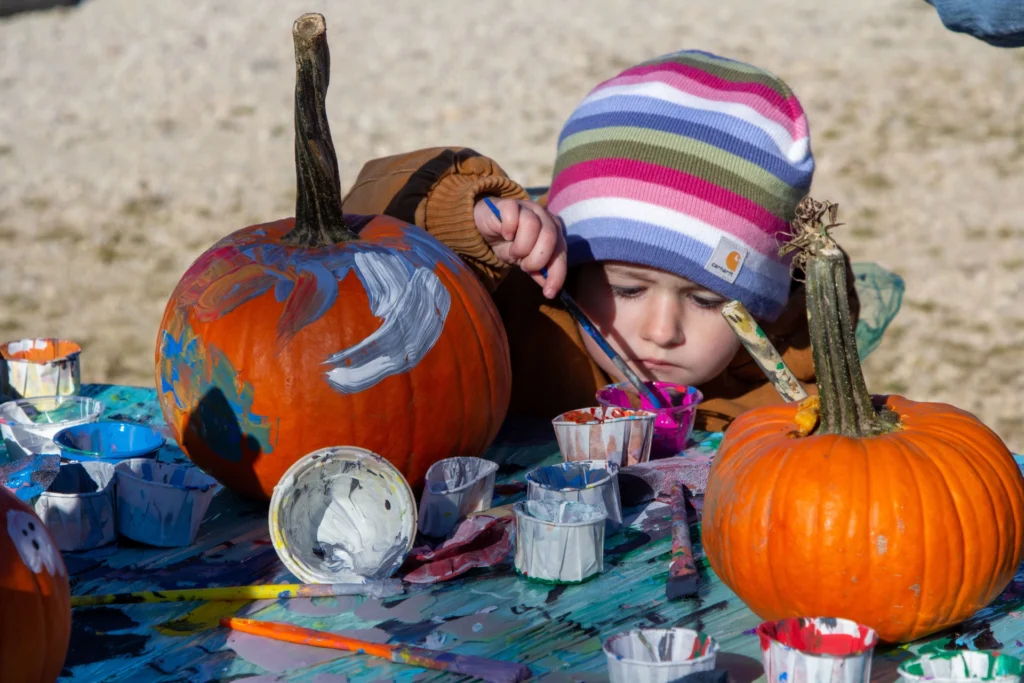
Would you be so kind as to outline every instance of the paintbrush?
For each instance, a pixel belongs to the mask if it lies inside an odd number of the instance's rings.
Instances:
[[[672,556],[666,588],[666,599],[672,600],[697,594],[699,585],[699,576],[694,560],[686,506],[685,489],[678,482],[673,485],[671,496],[672,534]]]
[[[565,290],[561,289],[559,293],[560,300],[570,314],[580,325],[637,390],[643,396],[648,400],[654,409],[660,409],[665,407],[664,402],[631,370],[626,362],[613,349],[600,333],[593,323]],[[501,220],[500,212],[490,197],[484,197],[483,201],[497,218]],[[542,276],[547,277],[547,271],[545,267],[541,272]]]
[[[373,643],[346,637],[325,631],[314,630],[285,623],[261,621],[237,618],[224,618],[219,622],[222,626],[245,633],[291,643],[361,653],[412,666],[457,673],[496,683],[513,683],[528,680],[532,675],[528,667],[521,664],[410,646]]]
[[[808,398],[808,395],[763,331],[754,319],[739,301],[733,300],[724,305],[722,314],[741,342],[784,400],[788,402],[799,401]]]
[[[77,596],[71,597],[71,607],[77,607],[116,604],[200,601],[227,601],[327,597],[349,595],[367,595],[377,598],[390,597],[404,593],[404,587],[398,579],[363,584],[351,583],[327,584],[283,584],[183,589]]]

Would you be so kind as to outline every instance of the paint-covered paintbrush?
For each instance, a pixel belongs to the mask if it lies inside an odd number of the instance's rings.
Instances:
[[[722,314],[741,342],[784,400],[791,402],[806,399],[808,395],[763,331],[740,301],[733,300],[724,305]]]
[[[404,587],[399,579],[360,584],[352,583],[326,584],[277,584],[168,590],[162,591],[143,591],[126,593],[77,596],[71,597],[71,607],[79,607],[112,604],[202,601],[228,601],[328,597],[351,595],[366,595],[376,598],[392,597],[404,593]]]
[[[674,483],[671,494],[672,556],[666,588],[666,599],[671,600],[694,595],[698,592],[699,578],[693,554],[686,504],[685,490],[681,484]]]
[[[237,618],[223,618],[220,622],[222,626],[238,631],[275,640],[311,646],[361,653],[382,658],[397,663],[418,667],[457,673],[496,683],[515,683],[529,679],[532,674],[527,666],[520,664],[410,646],[373,643],[346,637],[325,631],[315,630],[279,622],[271,622]]]
[[[593,323],[565,290],[561,289],[559,293],[560,300],[570,314],[580,325],[637,390],[640,394],[646,398],[654,409],[660,409],[665,407],[664,403],[629,367],[625,360],[618,355],[604,338]],[[497,218],[501,220],[501,214],[497,207],[489,197],[485,197],[483,201]],[[547,272],[546,268],[541,270],[541,274],[546,278]]]

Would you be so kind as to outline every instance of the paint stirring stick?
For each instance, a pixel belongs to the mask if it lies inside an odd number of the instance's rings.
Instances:
[[[669,577],[666,584],[666,599],[672,600],[697,594],[699,584],[699,576],[694,560],[686,506],[686,499],[683,487],[678,482],[673,485],[671,496],[672,534],[672,559],[669,571]]]
[[[722,314],[741,342],[784,400],[791,402],[806,399],[808,395],[763,331],[740,301],[733,300],[724,305]]]
[[[404,588],[400,580],[362,584],[289,584],[259,585],[154,591],[146,591],[112,594],[76,596],[71,597],[71,607],[78,607],[113,604],[201,601],[227,601],[327,597],[334,597],[346,595],[367,595],[377,598],[393,597],[404,592]]]
[[[373,643],[346,637],[329,632],[310,629],[280,622],[271,622],[237,618],[224,618],[219,622],[222,626],[238,631],[285,642],[361,653],[382,658],[392,662],[425,668],[452,672],[470,676],[494,683],[515,683],[529,679],[532,675],[528,667],[521,664],[410,646]]]
[[[661,409],[665,407],[664,403],[629,367],[625,361],[612,348],[585,314],[563,288],[559,293],[560,300],[571,315],[597,344],[629,381],[650,403],[654,409]],[[497,218],[501,219],[500,212],[490,197],[484,197],[483,201]],[[540,273],[546,278],[547,272],[545,267]]]

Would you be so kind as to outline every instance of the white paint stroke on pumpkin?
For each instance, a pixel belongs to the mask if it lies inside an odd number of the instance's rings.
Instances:
[[[360,342],[329,357],[324,363],[336,366],[326,373],[328,381],[342,393],[355,393],[373,386],[386,377],[411,370],[435,344],[441,335],[451,304],[450,294],[436,274],[429,268],[412,266],[402,256],[392,253],[367,251],[355,254],[355,269],[368,296],[372,313],[384,322],[379,328]]]

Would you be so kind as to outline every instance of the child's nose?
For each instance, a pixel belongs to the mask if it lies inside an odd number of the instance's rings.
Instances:
[[[675,301],[669,300],[654,301],[648,310],[643,327],[643,335],[646,340],[660,347],[671,347],[681,345],[685,340],[683,328],[681,307]]]

